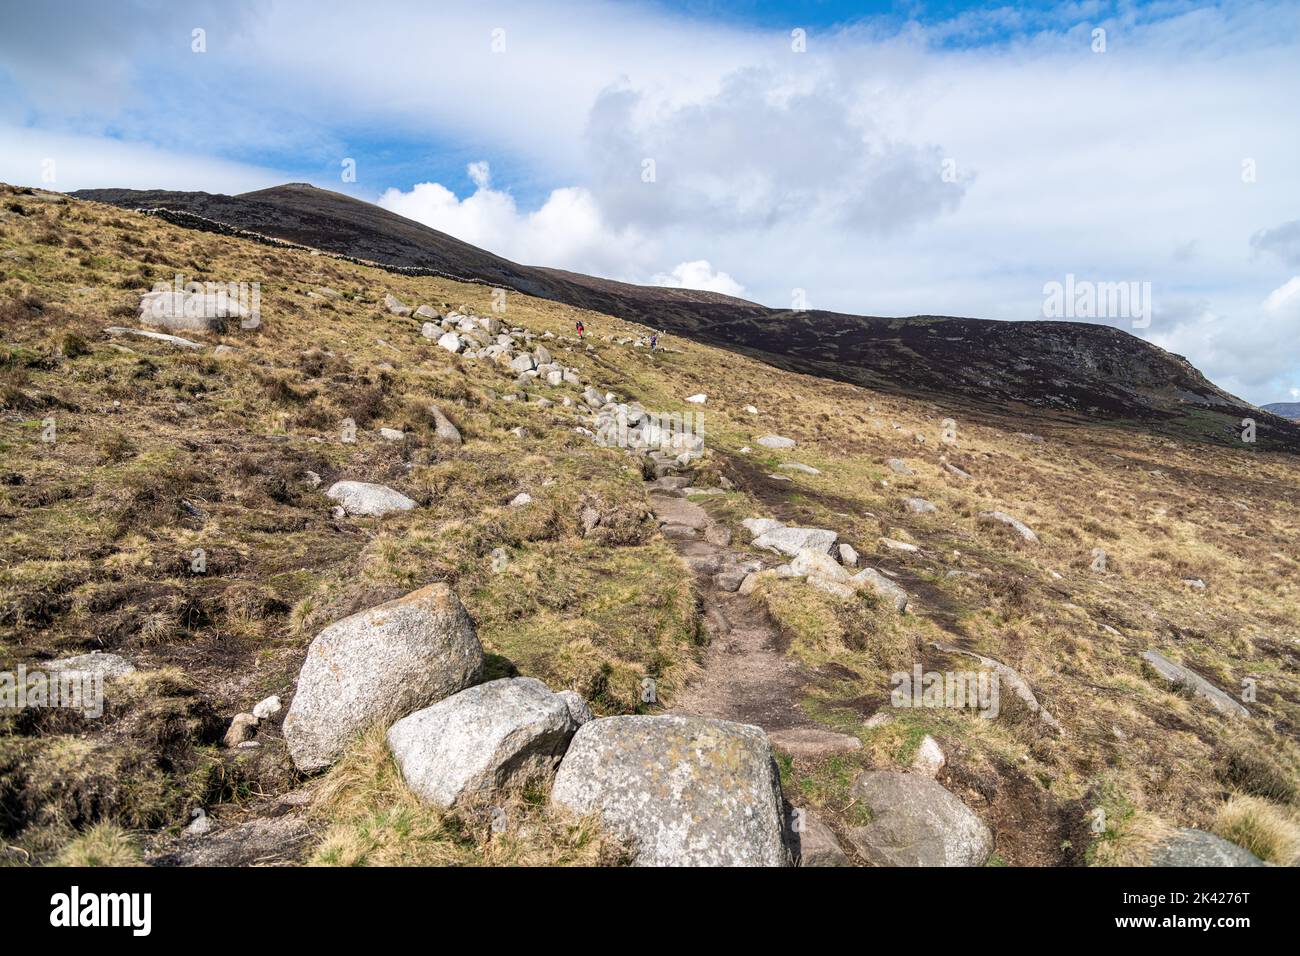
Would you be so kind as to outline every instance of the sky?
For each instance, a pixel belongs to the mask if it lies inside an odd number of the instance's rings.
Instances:
[[[806,307],[872,315],[942,314],[1009,320],[1068,318],[1112,324],[1187,358],[1223,388],[1257,404],[1300,398],[1300,3],[1100,2],[963,3],[730,0],[493,3],[177,0],[0,0],[0,181],[63,190],[116,186],[234,193],[299,180],[359,197],[512,259],[635,282],[712,289],[780,308]]]

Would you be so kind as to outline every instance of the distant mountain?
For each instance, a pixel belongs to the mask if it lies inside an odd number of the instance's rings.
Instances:
[[[267,236],[395,267],[415,268],[475,280],[628,319],[750,354],[779,367],[909,395],[927,395],[1005,414],[1023,408],[1142,425],[1175,434],[1229,443],[1239,441],[1240,419],[1258,414],[1253,407],[1213,385],[1187,361],[1119,329],[1098,324],[1042,321],[1006,322],[946,316],[874,317],[819,311],[778,310],[718,293],[628,284],[555,269],[520,265],[364,201],[304,184],[289,184],[234,196],[204,193],[107,189],[78,191],[72,196],[133,209],[165,209]],[[1300,451],[1300,427],[1278,418],[1259,432],[1259,447],[1281,446]],[[210,228],[210,224],[182,219],[182,224]]]
[[[1281,402],[1279,403],[1272,403],[1260,406],[1263,409],[1283,418],[1300,421],[1300,402]]]

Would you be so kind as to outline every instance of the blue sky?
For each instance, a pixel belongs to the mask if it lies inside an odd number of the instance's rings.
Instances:
[[[1086,283],[1150,282],[1154,307],[1149,324],[1125,314],[1092,315],[1186,356],[1219,384],[1253,402],[1294,400],[1300,389],[1300,15],[1294,2],[961,4],[661,0],[657,2],[445,3],[332,0],[234,0],[5,3],[0,38],[0,180],[63,188],[121,186],[238,191],[303,180],[364,198],[512,258],[634,281],[718,289],[784,308],[798,288],[813,307],[883,315],[938,313],[1016,320],[1043,318],[1046,285],[1071,275]],[[356,182],[339,177],[346,159],[356,161]]]

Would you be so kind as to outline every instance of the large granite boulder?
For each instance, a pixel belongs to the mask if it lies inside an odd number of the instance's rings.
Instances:
[[[534,678],[522,677],[497,680],[469,688],[404,717],[390,728],[386,737],[408,787],[421,798],[440,807],[450,807],[473,794],[548,782],[578,726],[567,700]]]
[[[297,688],[282,728],[294,764],[302,771],[316,771],[333,763],[359,733],[374,723],[396,720],[476,683],[483,667],[483,652],[473,623],[453,591],[446,584],[436,583],[391,601],[347,617],[322,630],[311,643],[298,678]]]
[[[976,814],[936,781],[918,774],[887,771],[868,771],[860,775],[852,787],[851,796],[872,815],[871,823],[850,829],[847,837],[868,862],[877,866],[983,866],[993,851],[993,835]]]
[[[597,813],[611,832],[635,843],[638,866],[779,866],[791,863],[783,835],[782,804],[778,773],[767,737],[759,727],[700,717],[668,715],[614,717],[589,721],[576,733],[560,766],[552,791],[551,802],[580,814]]]

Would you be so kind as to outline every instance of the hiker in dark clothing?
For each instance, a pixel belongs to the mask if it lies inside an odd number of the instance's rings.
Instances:
[[[653,331],[650,340],[650,346],[652,351],[656,351],[657,347],[658,333]]]

